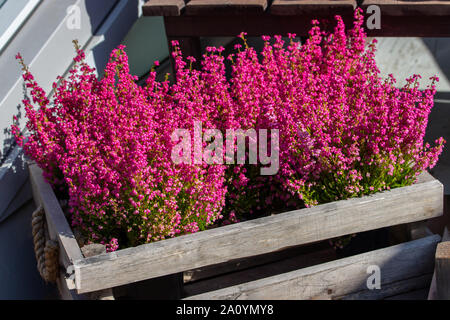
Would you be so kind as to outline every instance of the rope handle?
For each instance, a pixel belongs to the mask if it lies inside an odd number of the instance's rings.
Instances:
[[[42,206],[40,206],[32,213],[32,232],[34,245],[34,249],[37,262],[37,268],[42,278],[47,282],[55,283],[58,276],[59,267],[58,258],[59,250],[58,243],[50,239],[47,229],[45,217],[45,212]]]

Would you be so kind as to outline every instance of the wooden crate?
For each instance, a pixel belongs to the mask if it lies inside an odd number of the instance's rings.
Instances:
[[[59,242],[61,273],[58,285],[64,298],[76,298],[78,294],[89,293],[122,286],[149,279],[173,275],[213,265],[222,265],[230,261],[250,257],[278,252],[283,249],[317,242],[344,235],[426,220],[443,214],[443,185],[427,173],[423,173],[416,184],[368,196],[335,202],[261,218],[152,243],[89,257],[84,257],[52,189],[43,179],[41,170],[34,164],[30,164],[29,169],[35,202],[45,210],[50,237]],[[364,279],[368,277],[367,266],[379,264],[387,290],[400,292],[398,287],[405,288],[418,284],[413,279],[424,282],[431,280],[435,248],[441,237],[434,235],[407,243],[269,277],[227,288],[192,296],[191,298],[254,298],[287,299],[365,297]]]

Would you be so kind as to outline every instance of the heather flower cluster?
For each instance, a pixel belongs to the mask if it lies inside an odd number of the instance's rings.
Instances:
[[[57,190],[67,193],[73,226],[79,228],[89,241],[105,243],[110,252],[121,246],[133,246],[174,236],[178,234],[202,230],[219,218],[223,206],[226,189],[224,182],[224,166],[189,165],[174,165],[170,159],[171,144],[170,133],[177,128],[191,126],[189,119],[197,117],[206,120],[214,105],[202,103],[192,103],[189,91],[183,90],[182,81],[169,90],[168,82],[156,83],[154,71],[150,76],[145,87],[136,86],[136,78],[129,73],[127,57],[121,46],[112,53],[103,78],[98,80],[89,66],[84,61],[84,52],[78,48],[74,66],[67,80],[61,78],[59,84],[54,84],[54,101],[52,106],[29,72],[24,66],[24,78],[31,91],[32,101],[24,100],[28,120],[27,125],[30,135],[25,142],[15,127],[18,142],[29,156],[43,169],[45,177]],[[33,109],[32,103],[40,105],[38,110]],[[186,114],[177,111],[185,110]]]
[[[427,90],[419,91],[419,74],[408,79],[405,87],[399,89],[394,86],[395,80],[391,74],[387,80],[381,79],[374,59],[376,39],[365,49],[366,37],[362,27],[363,19],[357,12],[353,30],[346,36],[343,22],[339,17],[337,26],[332,36],[321,32],[318,26],[313,27],[306,45],[301,48],[292,42],[286,50],[282,48],[282,42],[278,37],[274,48],[267,45],[264,51],[265,69],[270,70],[271,80],[265,85],[269,94],[276,99],[272,104],[284,107],[277,110],[278,120],[285,129],[280,131],[284,133],[281,161],[283,165],[282,176],[289,190],[305,201],[306,206],[353,197],[411,184],[422,171],[435,165],[443,148],[444,138],[437,139],[433,148],[423,142],[429,114],[433,105],[436,77],[432,78]],[[272,81],[277,78],[283,81]]]
[[[420,92],[418,82],[421,76],[413,75],[404,88],[395,88],[395,78],[381,79],[374,58],[376,40],[367,46],[361,12],[356,10],[354,27],[346,33],[342,18],[336,16],[337,24],[333,32],[322,31],[315,20],[306,43],[300,44],[291,33],[287,44],[280,36],[262,38],[265,44],[260,54],[246,44],[245,33],[240,35],[242,44],[235,45],[235,52],[225,57],[224,48],[208,47],[201,62],[191,58],[183,59],[178,43],[173,41],[176,83],[156,81],[156,73],[152,70],[145,86],[137,86],[135,77],[131,75],[123,45],[113,51],[103,78],[97,79],[92,68],[85,63],[83,51],[78,48],[68,79],[57,78],[52,104],[18,55],[23,66],[25,83],[31,91],[31,100],[24,99],[29,135],[25,138],[16,125],[12,127],[18,143],[43,170],[46,179],[62,197],[68,198],[73,226],[80,229],[89,241],[104,243],[110,251],[205,229],[216,224],[226,224],[249,218],[373,193],[413,183],[420,172],[434,166],[443,148],[444,140],[440,138],[433,147],[423,142],[429,114],[433,105],[436,78],[432,78],[428,89]],[[224,132],[228,129],[279,129],[279,171],[274,176],[261,176],[260,171],[263,161],[252,164],[208,164],[204,162],[174,163],[171,159],[172,149],[181,141],[173,141],[172,134],[177,129],[193,130],[195,121],[203,123],[203,129],[214,128]],[[203,148],[211,142],[203,140]]]

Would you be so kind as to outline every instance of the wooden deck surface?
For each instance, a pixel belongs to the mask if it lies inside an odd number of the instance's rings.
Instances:
[[[328,20],[334,20],[335,15],[341,15],[348,26],[352,25],[354,9],[360,7],[367,18],[376,12],[368,9],[376,6],[379,10],[381,21],[380,28],[367,28],[367,33],[371,36],[429,36],[446,37],[450,36],[450,0],[409,1],[387,0],[276,0],[159,0],[148,0],[143,7],[143,15],[148,16],[165,16],[167,37],[234,36],[245,30],[250,35],[298,33],[305,36],[310,28],[311,19]]]

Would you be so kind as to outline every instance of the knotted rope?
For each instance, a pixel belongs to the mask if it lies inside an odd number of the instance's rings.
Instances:
[[[38,270],[42,278],[47,282],[55,282],[58,276],[58,270],[59,266],[58,259],[58,243],[50,239],[49,236],[46,224],[45,213],[41,205],[32,213],[32,232],[34,245],[34,249],[36,257]]]

